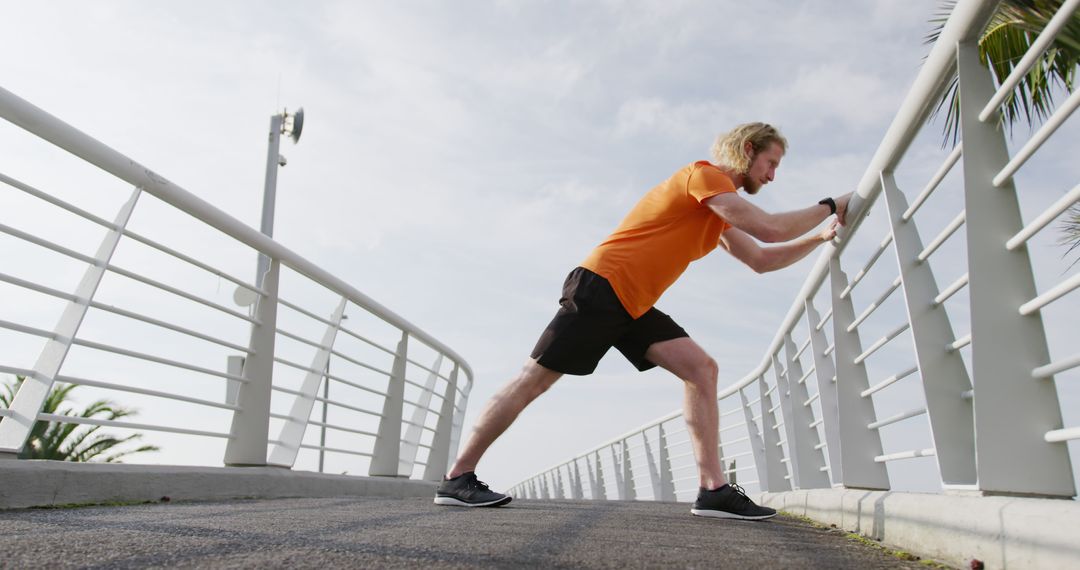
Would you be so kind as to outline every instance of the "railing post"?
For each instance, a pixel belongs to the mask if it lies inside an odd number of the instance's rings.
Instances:
[[[644,446],[644,451],[646,459],[647,467],[649,471],[650,481],[653,493],[653,501],[660,501],[662,483],[660,479],[660,472],[658,468],[658,458],[654,456],[651,444],[650,443],[647,435],[643,430],[642,435]]]
[[[395,477],[399,476],[399,464],[401,448],[401,432],[405,377],[408,349],[408,331],[403,331],[397,347],[388,386],[368,475]]]
[[[848,328],[856,318],[850,295],[841,299],[841,293],[849,282],[837,256],[830,260],[830,274],[833,311],[833,333],[835,357],[841,465],[835,482],[848,488],[889,489],[888,475],[885,464],[875,461],[875,457],[883,455],[880,434],[875,430],[868,429],[868,425],[877,420],[871,397],[862,397],[861,393],[870,387],[864,362],[855,364],[854,360],[862,351],[861,342],[857,328],[848,333]]]
[[[592,486],[592,499],[597,500],[607,500],[606,487],[605,479],[603,473],[602,461],[599,451],[597,451],[594,456],[595,478],[591,480]]]
[[[659,453],[660,491],[659,500],[664,501],[672,502],[676,501],[673,472],[670,457],[670,453],[667,441],[666,431],[662,423],[659,426],[659,442],[658,440]]]
[[[787,365],[787,373],[780,386],[785,389],[784,398],[789,412],[787,424],[788,448],[792,458],[793,487],[798,489],[825,488],[830,486],[828,475],[821,469],[825,466],[823,454],[814,448],[820,443],[817,429],[809,427],[813,422],[812,412],[805,404],[809,397],[805,383],[798,382],[803,376],[801,363],[795,356],[798,349],[788,333],[784,338],[784,342]]]
[[[552,473],[553,484],[554,490],[555,498],[559,499],[563,499],[567,498],[565,494],[562,477],[560,472],[560,468],[557,467]]]
[[[836,369],[832,358],[825,354],[828,342],[825,334],[819,327],[821,318],[811,299],[806,299],[805,304],[815,368],[815,376],[817,380],[822,423],[824,430],[832,483],[840,484],[842,480],[842,467],[839,428],[839,419],[835,379]]]
[[[571,498],[578,500],[583,499],[584,497],[583,487],[577,459],[571,462],[570,475],[572,480],[571,489]]]
[[[268,463],[272,465],[291,468],[294,464],[310,419],[311,412],[321,384],[330,380],[327,375],[314,372],[326,370],[330,360],[331,351],[343,318],[347,300],[343,297],[331,318],[331,323],[324,333],[321,344],[312,360],[311,369],[307,372],[299,390],[300,394],[295,396],[290,410],[289,417],[282,426],[277,444],[272,447]]]
[[[759,467],[759,481],[762,486],[762,490],[766,492],[777,492],[791,490],[791,481],[784,476],[786,471],[782,458],[782,451],[779,446],[779,439],[776,428],[774,426],[776,422],[774,413],[770,411],[772,399],[771,395],[766,395],[767,387],[763,375],[758,378],[759,389],[761,396],[759,403],[761,415],[761,440],[764,457],[764,471]],[[780,390],[781,386],[777,385],[776,391]]]
[[[430,372],[413,411],[410,422],[405,428],[405,433],[401,443],[401,453],[398,472],[399,476],[410,477],[414,468],[421,438],[429,409],[431,397],[434,392],[436,383],[439,376],[437,372],[441,369],[443,356],[440,352],[431,368],[436,372]]]
[[[739,394],[749,441],[756,471],[757,471],[760,486],[763,491],[768,491],[768,478],[767,480],[768,469],[766,463],[765,451],[761,435],[758,428],[758,423],[753,420],[753,411],[743,389],[739,389]]]
[[[971,388],[970,377],[959,352],[948,348],[956,339],[945,305],[934,303],[939,291],[930,263],[919,262],[918,256],[924,249],[916,224],[902,217],[908,206],[907,199],[898,187],[892,173],[882,172],[881,177],[883,194],[886,200],[893,239],[915,350],[915,356],[922,380],[931,432],[942,482],[945,488],[973,488],[977,483],[973,410],[971,401],[961,395]]]
[[[280,262],[276,259],[272,259],[262,283],[266,295],[258,299],[254,315],[259,324],[252,325],[250,345],[251,352],[245,360],[243,375],[245,382],[240,386],[237,398],[238,410],[234,412],[231,425],[231,438],[227,443],[224,459],[225,464],[231,466],[265,466],[267,462],[267,449],[275,348]]]
[[[615,477],[615,483],[618,500],[627,500],[625,491],[624,476],[622,461],[619,454],[615,448],[615,444],[608,447],[611,453],[612,464]],[[620,447],[622,444],[620,441]]]
[[[634,480],[633,468],[630,456],[630,452],[627,444],[628,440],[624,439],[622,442],[622,468],[623,500],[636,500],[636,492]]]
[[[1014,183],[1010,178],[997,188],[992,180],[1009,161],[1007,144],[995,113],[987,123],[977,117],[995,91],[988,69],[979,62],[978,46],[973,42],[963,42],[957,46],[965,200],[971,323],[972,376],[974,380],[974,412],[976,456],[979,487],[983,491],[1071,497],[1076,493],[1066,443],[1048,443],[1043,439],[1046,432],[1063,426],[1054,379],[1033,380],[1032,370],[1050,362],[1044,327],[1039,313],[1022,316],[1018,307],[1037,295],[1027,247],[1006,250],[1004,243],[1024,227]]]
[[[452,430],[455,409],[455,400],[457,393],[457,380],[460,366],[456,363],[450,375],[450,381],[445,392],[431,448],[425,469],[424,479],[428,481],[440,481],[449,469],[451,460],[450,449]]]
[[[22,450],[35,424],[55,379],[61,368],[109,264],[141,193],[141,188],[136,187],[128,201],[121,207],[114,221],[114,228],[107,232],[94,257],[96,263],[88,267],[74,293],[76,299],[69,302],[53,330],[54,336],[45,343],[33,368],[33,373],[25,378],[9,407],[11,415],[0,420],[0,458],[15,459]]]

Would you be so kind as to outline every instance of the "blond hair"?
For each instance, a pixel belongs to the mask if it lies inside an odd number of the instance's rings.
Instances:
[[[717,166],[731,170],[736,174],[744,174],[749,170],[752,155],[747,153],[744,147],[747,142],[751,143],[754,154],[766,149],[770,143],[777,143],[786,154],[787,141],[774,126],[759,122],[740,124],[727,133],[718,136],[711,149],[712,162]]]

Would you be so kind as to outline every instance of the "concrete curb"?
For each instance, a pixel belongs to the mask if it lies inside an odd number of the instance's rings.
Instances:
[[[817,489],[758,495],[760,503],[848,530],[918,555],[966,567],[973,558],[982,561],[987,568],[1080,568],[1080,503],[1071,500],[937,494],[928,494],[836,489]]]
[[[242,498],[265,498],[355,496],[399,497],[434,496],[436,483],[398,478],[365,477],[311,473],[272,467],[200,467],[80,463],[27,460],[0,461],[0,509],[88,503],[156,501],[168,496],[171,500],[216,500]]]

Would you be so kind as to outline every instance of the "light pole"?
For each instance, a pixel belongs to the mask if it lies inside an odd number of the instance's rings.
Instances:
[[[284,167],[287,163],[286,159],[279,152],[281,134],[288,134],[296,144],[301,136],[304,120],[304,112],[301,108],[291,114],[286,110],[271,117],[261,222],[260,231],[269,237],[273,235],[274,214],[276,195],[277,172],[279,167]],[[261,288],[264,275],[269,268],[269,258],[261,253],[258,258],[256,281],[256,286]]]

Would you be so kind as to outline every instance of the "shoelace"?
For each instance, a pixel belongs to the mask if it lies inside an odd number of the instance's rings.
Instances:
[[[747,495],[744,489],[740,486],[734,483],[729,483],[730,488],[736,492],[739,495],[746,501],[752,501]]]
[[[489,486],[485,483],[474,477],[471,482],[474,488],[478,488],[485,491],[489,491],[490,490]]]

